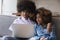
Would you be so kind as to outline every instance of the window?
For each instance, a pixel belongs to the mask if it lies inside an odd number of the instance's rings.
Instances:
[[[0,0],[0,15],[12,15],[12,13],[16,13],[16,12],[17,8],[16,10],[17,0]],[[3,2],[2,3],[2,1],[3,1]]]
[[[1,11],[2,7],[1,8],[2,4],[2,0],[0,0],[0,13],[1,15]]]

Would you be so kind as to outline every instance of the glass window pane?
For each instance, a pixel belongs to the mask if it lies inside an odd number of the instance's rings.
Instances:
[[[1,8],[2,0],[0,0],[0,16],[1,14]]]
[[[3,11],[2,15],[12,15],[12,13],[16,13],[16,10],[17,0],[4,0],[3,3]]]

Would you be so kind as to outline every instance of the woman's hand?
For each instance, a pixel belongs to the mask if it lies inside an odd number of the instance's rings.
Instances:
[[[52,23],[48,23],[47,26],[47,32],[50,33],[51,31],[51,29]]]
[[[43,37],[41,38],[39,39],[41,40],[47,40]]]

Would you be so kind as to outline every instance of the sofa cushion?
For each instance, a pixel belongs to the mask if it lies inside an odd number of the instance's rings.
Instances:
[[[4,15],[0,15],[0,36],[7,35],[11,35],[11,31],[8,30],[9,26],[11,25],[14,20],[15,19],[18,17],[14,16],[10,16]]]
[[[53,21],[55,25],[56,29],[56,32],[57,40],[60,40],[60,17],[53,17]]]

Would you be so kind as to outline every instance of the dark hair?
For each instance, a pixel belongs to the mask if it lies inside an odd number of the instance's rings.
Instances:
[[[18,3],[17,4],[17,11],[20,12],[25,10],[29,11],[34,12],[36,8],[35,3],[31,1],[22,1]]]
[[[46,9],[43,7],[40,8],[36,10],[38,11],[36,12],[40,13],[43,18],[45,23],[48,24],[46,23],[52,22],[52,12],[50,10]]]

